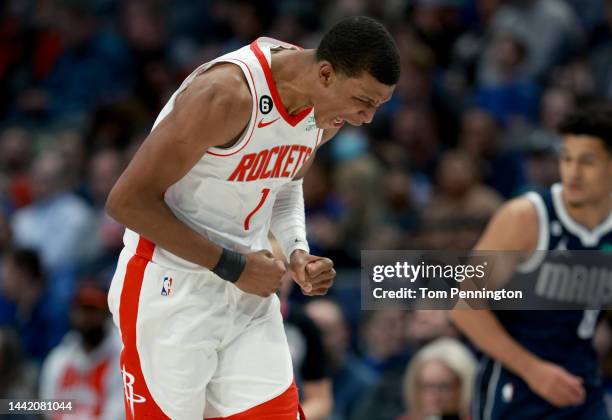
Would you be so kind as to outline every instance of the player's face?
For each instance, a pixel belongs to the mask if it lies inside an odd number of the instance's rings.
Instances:
[[[560,157],[560,172],[564,190],[564,196],[569,205],[578,206],[595,203],[608,199],[612,191],[612,155],[606,149],[603,141],[595,137],[587,136],[565,135]]]
[[[316,123],[317,127],[324,129],[336,129],[342,127],[345,122],[356,126],[371,122],[378,107],[383,103],[389,100],[396,86],[389,86],[379,82],[372,76],[366,72],[357,77],[348,77],[334,71],[330,64],[323,61],[319,68],[319,81],[313,96]]]

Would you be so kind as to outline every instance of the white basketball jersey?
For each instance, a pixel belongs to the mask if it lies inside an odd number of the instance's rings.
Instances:
[[[249,45],[204,64],[187,77],[159,114],[153,128],[173,109],[175,98],[201,73],[217,63],[233,63],[242,69],[253,99],[251,118],[240,139],[229,148],[212,147],[183,178],[169,188],[165,194],[165,201],[176,216],[193,230],[226,248],[241,252],[247,252],[270,248],[267,237],[270,226],[272,210],[276,195],[282,186],[290,182],[320,142],[323,131],[316,127],[313,108],[307,109],[295,116],[289,115],[282,104],[270,70],[271,50],[299,48],[270,38],[260,38]],[[203,268],[156,246],[153,253],[153,261],[171,267],[190,270],[202,270]],[[140,235],[126,228],[124,239],[125,246],[136,253]]]

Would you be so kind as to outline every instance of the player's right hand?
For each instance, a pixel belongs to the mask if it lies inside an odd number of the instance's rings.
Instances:
[[[559,365],[544,361],[538,361],[536,365],[530,370],[525,379],[531,389],[538,395],[556,407],[563,407],[582,404],[585,400],[586,394],[583,384],[583,379],[570,373]]]
[[[268,249],[246,254],[246,265],[241,275],[235,284],[239,288],[244,292],[254,294],[263,297],[267,297],[276,292],[281,286],[281,280],[286,271],[285,266],[282,260],[274,258],[272,253]]]

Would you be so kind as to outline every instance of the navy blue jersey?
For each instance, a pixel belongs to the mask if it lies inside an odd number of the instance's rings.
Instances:
[[[519,311],[493,311],[500,322],[513,338],[530,351],[543,359],[560,365],[570,372],[583,378],[588,397],[584,407],[560,410],[556,409],[533,393],[523,381],[493,361],[486,359],[482,362],[477,383],[478,402],[475,406],[474,418],[579,418],[587,409],[593,410],[595,406],[601,407],[601,391],[597,360],[591,341],[598,317],[598,310],[547,310]],[[595,229],[589,230],[572,219],[566,211],[562,198],[562,186],[556,183],[550,190],[543,193],[530,192],[525,196],[536,206],[539,222],[538,250],[601,250],[612,249],[612,214]],[[535,253],[533,258],[522,266],[520,272],[513,277],[512,283],[527,287],[535,287],[535,282],[542,265]]]

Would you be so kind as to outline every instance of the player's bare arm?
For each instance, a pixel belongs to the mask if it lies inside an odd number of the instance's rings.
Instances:
[[[165,202],[163,196],[166,189],[182,178],[198,161],[210,147],[227,145],[237,140],[250,120],[252,103],[251,95],[240,69],[232,64],[221,64],[198,76],[178,97],[172,111],[148,136],[110,193],[106,207],[107,213],[121,223],[165,249],[187,260],[211,269],[217,265],[223,249],[192,230],[175,216]],[[284,267],[264,251],[247,255],[247,262],[240,278],[236,284],[248,292],[264,295],[272,293],[278,288]]]
[[[450,317],[458,328],[483,351],[522,378],[534,392],[554,405],[560,407],[582,403],[585,396],[585,391],[582,385],[582,379],[571,374],[561,367],[541,359],[529,351],[511,337],[490,310],[468,310],[456,309],[450,312]],[[527,198],[521,197],[508,202],[495,214],[475,248],[478,251],[498,251],[511,250],[531,252],[536,249],[539,223],[535,207]]]

